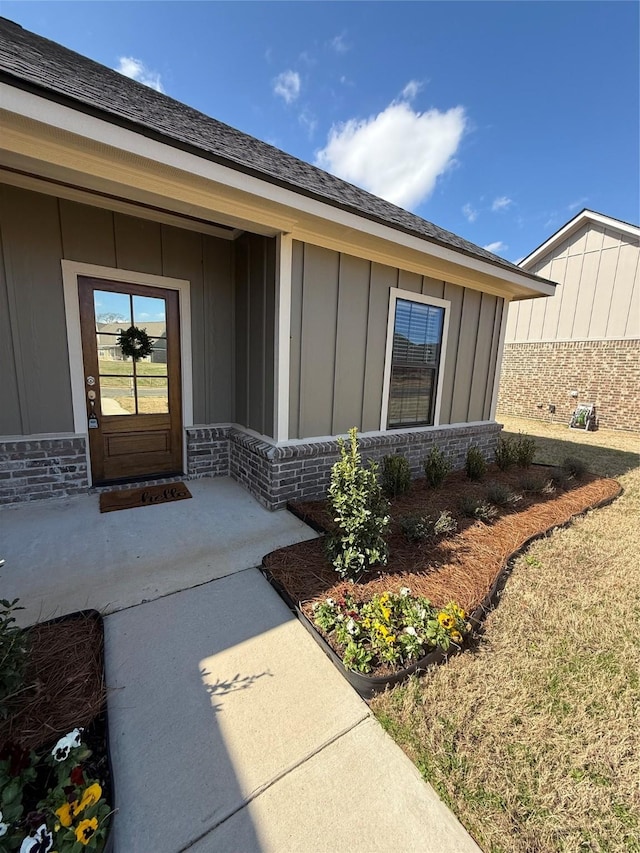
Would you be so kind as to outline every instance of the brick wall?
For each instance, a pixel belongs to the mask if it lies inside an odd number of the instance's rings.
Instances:
[[[640,431],[640,339],[630,340],[518,343],[506,344],[503,357],[498,406],[499,413],[532,418],[549,419],[548,404],[556,405],[555,420],[568,421],[577,404],[595,403],[599,425],[604,428]],[[577,399],[570,396],[573,390],[578,392]]]
[[[50,439],[29,437],[0,442],[0,504],[6,504],[55,497],[71,496],[86,491],[88,485],[85,441],[83,437],[56,438]]]
[[[194,427],[186,429],[187,445],[187,478],[192,479],[212,476],[229,476],[229,427],[213,427]]]
[[[331,468],[339,456],[337,441],[299,443],[276,446],[232,428],[229,435],[230,445],[230,475],[242,483],[269,509],[283,508],[288,500],[324,497],[329,485]],[[487,459],[492,459],[501,425],[495,423],[483,424],[410,432],[394,432],[382,435],[360,436],[359,445],[363,460],[373,459],[380,461],[386,454],[401,453],[407,457],[414,477],[423,474],[422,462],[434,444],[449,456],[455,469],[464,466],[467,449],[472,444],[479,446]]]
[[[242,430],[225,426],[187,428],[187,479],[229,475],[245,486],[268,509],[281,509],[289,499],[324,497],[329,485],[331,468],[339,456],[337,441],[293,443],[277,446]],[[88,488],[85,441],[84,436],[54,439],[17,439],[0,443],[0,504],[85,493]],[[402,453],[409,461],[413,477],[422,474],[422,461],[435,444],[448,455],[455,469],[463,466],[468,447],[472,444],[479,446],[488,459],[492,458],[501,425],[492,422],[473,425],[359,437],[362,458],[380,460],[387,454]]]

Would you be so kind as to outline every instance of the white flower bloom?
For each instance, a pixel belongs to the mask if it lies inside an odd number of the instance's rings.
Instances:
[[[54,747],[51,753],[55,760],[60,762],[66,760],[71,749],[78,748],[81,744],[81,735],[82,729],[76,728],[58,741]]]
[[[409,626],[405,627],[404,632],[412,636],[416,636],[416,631],[414,627],[412,626]]]
[[[326,604],[330,606],[334,606],[335,605],[335,601],[331,598],[327,598],[326,600]]]
[[[43,823],[37,830],[35,834],[27,837],[22,841],[19,853],[30,853],[37,850],[40,853],[48,853],[52,850],[53,844],[53,836],[47,829],[46,824]]]
[[[406,587],[402,587],[400,590],[400,594],[402,597],[406,597],[410,595],[410,588]]]
[[[347,631],[351,634],[355,634],[357,630],[357,626],[353,618],[350,618],[347,623],[346,627]]]

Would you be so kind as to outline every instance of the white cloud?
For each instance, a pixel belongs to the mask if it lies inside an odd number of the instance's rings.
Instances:
[[[115,70],[122,74],[162,93],[165,93],[161,81],[160,73],[149,70],[142,61],[133,57],[119,57],[119,62],[118,66]]]
[[[287,104],[289,104],[296,100],[300,93],[301,85],[300,75],[296,72],[291,70],[287,70],[279,75],[274,81],[274,86],[273,90],[275,94],[282,97]]]
[[[309,138],[312,138],[315,132],[318,123],[316,117],[309,110],[305,109],[299,114],[298,119],[300,123],[306,130]]]
[[[488,251],[495,254],[506,251],[509,247],[501,241],[496,241],[491,243],[484,246],[483,248]]]
[[[345,41],[346,31],[334,37],[330,42],[330,47],[337,53],[342,54],[346,53],[350,49],[350,45]]]
[[[571,212],[575,211],[579,208],[584,208],[584,204],[588,201],[588,197],[582,197],[567,205],[567,210]]]
[[[415,80],[410,80],[406,85],[402,91],[401,95],[404,100],[410,101],[414,99],[418,93],[423,87],[422,82]]]
[[[478,211],[474,209],[470,203],[466,203],[462,209],[463,214],[467,219],[471,223],[475,222],[478,217]]]
[[[464,108],[456,107],[444,112],[433,109],[423,113],[415,112],[407,102],[394,101],[378,115],[361,120],[353,119],[332,127],[325,147],[317,152],[316,161],[317,165],[398,205],[410,208],[417,206],[428,197],[433,190],[437,179],[452,163],[465,129],[466,119]]]
[[[500,196],[495,199],[492,204],[491,208],[493,212],[496,212],[507,209],[513,202],[512,199],[505,196]]]

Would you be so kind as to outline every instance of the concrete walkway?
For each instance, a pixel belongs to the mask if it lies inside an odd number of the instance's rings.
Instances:
[[[0,508],[1,597],[21,599],[23,624],[92,606],[105,612],[105,654],[116,813],[114,824],[115,853],[363,853],[393,850],[397,853],[480,853],[477,846],[394,742],[386,736],[363,703],[254,566],[272,549],[316,535],[288,512],[267,513],[234,481],[221,479],[188,482],[194,499],[100,515],[97,495]]]
[[[0,507],[0,557],[6,561],[0,572],[0,597],[19,598],[26,609],[16,614],[24,625],[90,607],[109,613],[260,564],[264,555],[277,548],[317,535],[287,511],[270,512],[257,503],[245,489],[229,478],[207,478],[187,482],[193,499],[100,514],[96,494]]]
[[[393,850],[399,853],[478,853],[479,849],[405,755],[372,718],[367,705],[355,693],[255,568],[105,618],[110,727],[118,813],[114,825],[116,853],[333,853],[368,853]]]

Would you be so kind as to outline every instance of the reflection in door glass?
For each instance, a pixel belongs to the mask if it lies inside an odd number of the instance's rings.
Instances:
[[[132,323],[130,298],[129,294],[96,290],[94,294],[94,307],[96,323],[96,331],[110,333],[117,335],[122,328],[128,328]]]
[[[133,377],[119,376],[100,376],[100,388],[101,410],[103,416],[136,414],[135,387]]]
[[[133,311],[134,325],[141,328],[146,327],[150,337],[163,335],[165,334],[166,320],[165,300],[161,298],[137,296],[133,296]]]
[[[137,401],[139,414],[160,414],[168,413],[169,409],[168,404],[168,378],[166,377],[141,377],[137,383]]]

